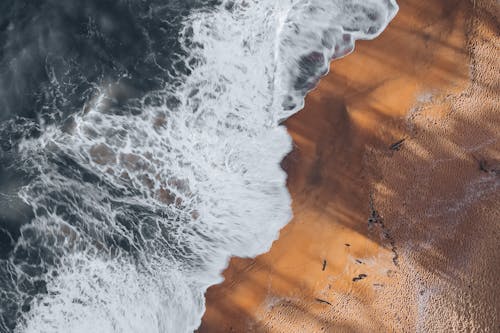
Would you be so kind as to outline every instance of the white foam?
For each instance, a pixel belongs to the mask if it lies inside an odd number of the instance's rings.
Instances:
[[[56,213],[36,217],[40,233],[61,234],[78,245],[61,245],[65,252],[56,277],[46,276],[48,294],[36,300],[18,331],[35,332],[186,332],[197,328],[204,310],[203,295],[207,287],[221,281],[220,273],[230,256],[255,256],[268,250],[279,231],[291,218],[290,197],[286,188],[286,175],[278,164],[291,148],[291,140],[280,121],[302,108],[304,95],[327,70],[331,58],[344,55],[352,50],[355,39],[376,37],[396,14],[397,5],[391,0],[334,1],[330,0],[249,0],[236,3],[225,1],[217,10],[194,12],[186,22],[181,38],[189,57],[181,60],[191,65],[190,75],[178,77],[178,84],[167,86],[164,91],[152,93],[137,104],[140,112],[122,116],[108,110],[117,86],[103,86],[100,93],[75,119],[75,126],[70,134],[57,127],[48,128],[39,139],[24,142],[22,149],[41,169],[43,175],[23,191],[23,198],[36,208],[51,209],[44,195],[52,190],[79,194],[70,210],[86,222],[86,228],[69,228],[65,220]],[[122,198],[113,196],[108,189],[69,179],[51,165],[50,156],[55,151],[62,152],[98,175],[100,180],[128,193]],[[150,213],[135,234],[116,221],[121,213],[112,202],[118,200],[123,205],[137,205],[157,214]],[[134,254],[110,251],[105,244],[106,240],[117,235],[131,242]],[[296,83],[305,60],[316,65],[304,82]]]

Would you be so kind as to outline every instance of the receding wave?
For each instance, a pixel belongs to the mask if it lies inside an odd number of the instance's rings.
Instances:
[[[269,249],[278,232],[291,218],[290,197],[285,186],[286,176],[279,163],[291,148],[291,140],[281,122],[302,108],[305,95],[328,70],[330,61],[353,51],[355,39],[371,39],[379,34],[398,11],[394,0],[269,0],[225,1],[43,1],[37,3],[16,1],[0,20],[2,38],[0,106],[5,110],[0,122],[0,209],[0,240],[0,332],[188,332],[198,328],[204,309],[205,288],[221,281],[221,274],[230,256],[255,256]]]

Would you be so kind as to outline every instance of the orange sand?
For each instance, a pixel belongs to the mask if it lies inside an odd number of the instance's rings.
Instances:
[[[199,332],[472,332],[500,332],[500,250],[500,109],[499,6],[496,1],[400,0],[400,12],[385,32],[375,41],[358,42],[355,53],[333,63],[332,71],[307,98],[305,109],[285,123],[295,142],[295,148],[282,164],[289,175],[288,186],[293,198],[294,219],[281,233],[270,252],[253,259],[233,259],[225,273],[225,282],[207,291],[207,310]],[[388,147],[405,138],[398,151]],[[361,273],[367,276],[353,282]]]

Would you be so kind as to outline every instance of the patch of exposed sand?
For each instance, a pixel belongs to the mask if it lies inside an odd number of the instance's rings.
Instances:
[[[199,332],[449,332],[500,332],[500,289],[497,284],[500,273],[500,111],[499,4],[495,1],[454,1],[400,0],[400,13],[376,41],[359,42],[355,53],[334,63],[331,72],[307,98],[305,109],[286,122],[296,147],[282,164],[289,174],[288,185],[293,198],[294,219],[281,233],[270,252],[254,259],[234,259],[224,274],[225,282],[207,291],[207,310]]]

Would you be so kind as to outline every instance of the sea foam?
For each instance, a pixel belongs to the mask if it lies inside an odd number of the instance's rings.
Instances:
[[[117,96],[127,89],[122,81],[103,83],[81,111],[70,117],[64,125],[48,124],[39,137],[24,140],[20,147],[27,169],[38,170],[35,179],[21,190],[20,196],[35,210],[34,222],[24,226],[13,256],[18,281],[38,282],[44,292],[28,298],[20,297],[19,303],[29,301],[30,309],[20,318],[16,331],[23,332],[187,332],[198,328],[204,309],[204,293],[209,286],[221,282],[221,274],[230,256],[253,257],[268,250],[280,230],[291,218],[290,197],[286,187],[286,176],[279,163],[291,149],[291,140],[281,122],[302,108],[305,95],[328,70],[331,59],[346,55],[353,50],[355,40],[375,38],[396,14],[397,6],[393,0],[248,0],[244,1],[225,1],[215,8],[195,11],[186,19],[179,37],[183,50],[177,58],[185,70],[169,72],[172,78],[162,89],[153,91],[125,106],[117,106]],[[31,251],[43,252],[42,260],[16,262],[15,258]]]

